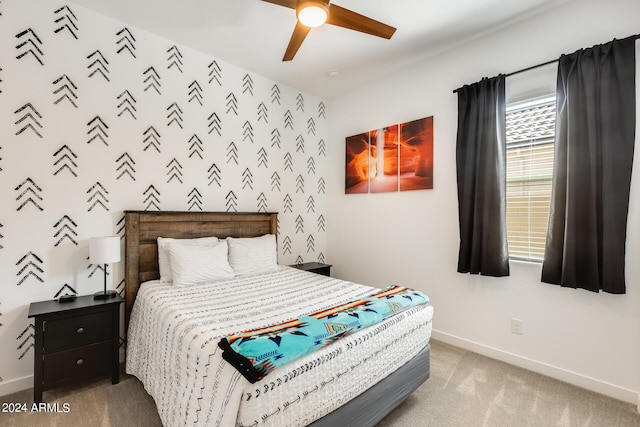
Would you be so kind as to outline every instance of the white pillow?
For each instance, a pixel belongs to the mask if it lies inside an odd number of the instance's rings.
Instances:
[[[168,250],[172,272],[172,281],[174,285],[190,285],[227,279],[234,277],[234,272],[229,264],[227,256],[228,248],[224,241],[216,245],[203,246],[185,245],[175,242],[168,244]]]
[[[259,237],[251,238],[227,238],[229,253],[229,262],[236,275],[243,275],[254,274],[272,271],[278,268],[277,257],[277,245],[275,235],[268,234]]]
[[[183,245],[215,245],[220,240],[216,237],[210,237],[187,239],[179,239],[158,237],[157,241],[158,247],[158,260],[160,277],[160,281],[164,283],[170,283],[172,278],[172,272],[167,245],[173,242],[179,243]]]

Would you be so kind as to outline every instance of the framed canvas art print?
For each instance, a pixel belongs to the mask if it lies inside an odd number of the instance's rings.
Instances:
[[[392,192],[425,189],[433,189],[433,116],[373,130],[346,138],[345,187],[345,194]]]

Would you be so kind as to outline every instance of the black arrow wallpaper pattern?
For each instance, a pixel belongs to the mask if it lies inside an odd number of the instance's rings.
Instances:
[[[159,95],[162,95],[160,90],[161,86],[161,80],[160,76],[153,66],[152,66],[143,72],[144,81],[143,82],[145,86],[144,89],[145,92],[152,89]]]
[[[63,217],[58,220],[54,226],[54,228],[56,231],[53,237],[57,239],[54,245],[56,247],[66,242],[69,242],[77,246],[78,245],[77,238],[78,234],[76,230],[77,230],[78,226],[68,215],[64,215]]]
[[[100,140],[104,145],[108,146],[108,135],[107,131],[109,127],[99,116],[94,116],[86,125],[88,129],[86,133],[89,137],[86,143],[90,144],[94,141]]]
[[[15,47],[17,52],[16,59],[22,60],[21,59],[30,57],[34,58],[40,65],[44,65],[43,58],[44,54],[43,49],[43,43],[36,33],[32,28],[28,28],[22,31],[21,31],[15,35],[18,44]]]
[[[150,211],[160,211],[160,194],[158,190],[151,184],[143,193],[144,198],[143,202],[144,206],[143,210]]]
[[[188,87],[189,91],[188,94],[189,98],[188,102],[196,102],[196,101],[201,105],[199,106],[203,106],[203,101],[202,103],[203,97],[202,92],[203,92],[202,88],[196,80],[194,80]]]
[[[22,134],[26,131],[31,131],[40,138],[42,138],[41,131],[43,127],[41,123],[43,117],[31,103],[27,103],[18,108],[14,113],[16,115],[17,119],[15,123],[19,128],[15,134],[17,136]]]
[[[53,93],[57,99],[54,102],[55,105],[63,101],[67,101],[76,108],[78,108],[77,104],[76,104],[78,97],[75,92],[79,91],[77,87],[71,80],[67,75],[63,75],[55,80],[53,83],[54,87]]]
[[[182,116],[184,115],[183,111],[176,102],[175,102],[167,107],[167,127],[173,125],[177,125],[182,129],[184,128],[182,124],[183,120]]]
[[[41,206],[43,203],[42,190],[31,178],[27,178],[16,187],[15,190],[18,194],[16,200],[19,204],[16,210],[18,211],[27,210],[30,206],[42,211],[45,209]]]
[[[43,260],[37,255],[30,251],[19,259],[16,265],[18,269],[16,275],[18,278],[17,286],[23,285],[26,281],[36,281],[41,283],[45,282],[42,277],[44,272],[43,267]]]
[[[116,178],[118,180],[122,178],[128,178],[135,182],[136,178],[135,177],[136,171],[134,168],[135,164],[136,164],[129,154],[125,152],[116,160],[116,173],[118,174]]]
[[[56,151],[53,156],[55,160],[53,164],[55,168],[57,168],[53,174],[55,176],[62,173],[66,172],[70,174],[74,177],[78,177],[77,172],[78,166],[77,159],[77,155],[65,144]]]
[[[99,50],[96,50],[89,54],[86,58],[89,62],[87,68],[89,72],[88,76],[91,78],[95,76],[102,76],[106,81],[110,81],[109,76],[108,78],[109,71],[108,67],[109,63]]]
[[[135,45],[136,39],[126,27],[116,33],[116,36],[119,37],[116,44],[119,48],[117,49],[116,53],[121,54],[125,52],[129,54],[134,58],[136,58],[135,52],[136,48]]]
[[[218,63],[214,59],[214,61],[210,63],[208,67],[210,71],[208,75],[210,77],[209,81],[210,85],[214,80],[219,86],[222,86],[222,70]]]
[[[177,46],[173,44],[167,51],[168,56],[167,59],[167,69],[172,69],[170,68],[175,67],[179,72],[183,73],[182,66],[183,68],[183,62],[182,60],[183,56]]]
[[[55,33],[59,33],[63,31],[67,32],[76,39],[78,39],[78,35],[79,29],[77,25],[78,19],[71,9],[66,5],[54,11],[54,21],[56,25]]]
[[[3,297],[0,346],[13,349],[11,358],[0,357],[0,386],[33,374],[33,328],[26,314],[29,303],[68,294],[87,295],[102,288],[102,268],[88,262],[88,239],[97,235],[124,235],[124,210],[228,211],[278,212],[279,263],[325,261],[325,221],[327,110],[325,101],[254,73],[73,4],[43,0],[1,0],[0,5],[0,112],[0,198],[0,242],[0,293]],[[124,262],[109,267],[108,286],[124,293]]]
[[[143,139],[144,147],[144,152],[151,148],[155,149],[158,153],[162,152],[160,151],[161,141],[160,143],[161,136],[159,132],[153,127],[155,126],[151,126],[143,132],[144,140]]]
[[[34,347],[35,329],[33,325],[29,323],[16,338],[18,344],[17,349],[19,352],[18,360],[21,360],[27,353],[30,349]]]
[[[95,182],[86,192],[88,196],[87,203],[89,206],[87,210],[90,213],[94,208],[98,209],[101,208],[105,210],[105,211],[109,211],[108,204],[109,206],[109,200],[107,196],[109,193],[107,189],[99,182]]]
[[[119,117],[126,113],[135,120],[136,118],[135,114],[137,110],[135,105],[137,101],[135,99],[127,89],[117,96],[118,103],[117,107],[118,111],[118,115]]]

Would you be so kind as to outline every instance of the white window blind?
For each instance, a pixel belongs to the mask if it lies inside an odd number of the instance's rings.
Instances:
[[[507,233],[509,254],[510,258],[532,261],[543,261],[551,196],[555,130],[555,98],[546,98],[508,106],[506,117],[506,142],[507,146],[506,161]]]

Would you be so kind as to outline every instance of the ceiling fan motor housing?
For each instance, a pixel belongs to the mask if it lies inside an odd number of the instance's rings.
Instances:
[[[298,0],[296,7],[296,14],[299,21],[304,25],[308,27],[316,27],[325,23],[329,15],[329,1],[315,0]]]

